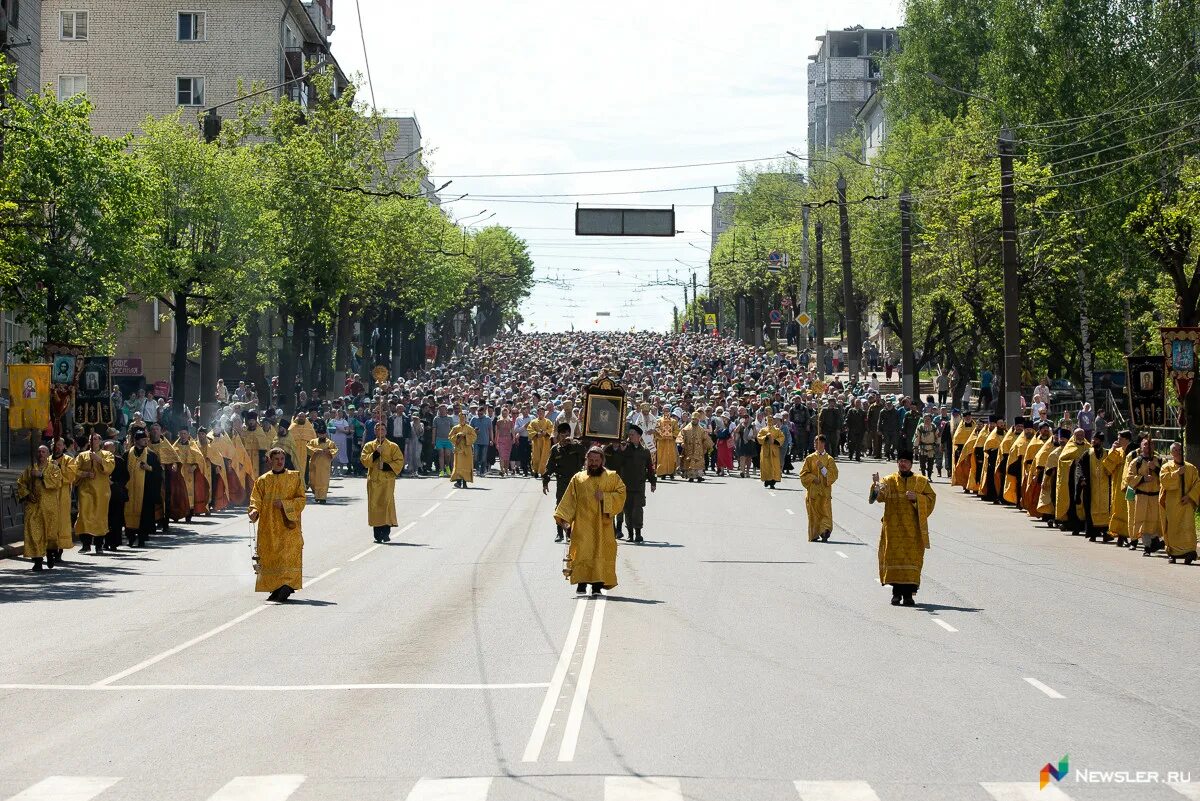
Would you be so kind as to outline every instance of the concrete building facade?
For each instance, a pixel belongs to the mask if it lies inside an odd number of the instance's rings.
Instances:
[[[857,126],[861,139],[861,159],[869,163],[878,155],[887,136],[887,123],[885,111],[885,100],[882,92],[875,91],[861,107],[856,116]]]
[[[0,0],[0,27],[3,31],[0,38],[5,43],[4,54],[18,66],[15,83],[7,89],[22,97],[41,90],[40,63],[41,0]]]
[[[420,192],[427,197],[433,205],[440,206],[440,200],[433,192],[435,186],[428,176],[424,161],[424,153],[420,152],[424,145],[420,125],[414,112],[406,115],[386,117],[386,121],[395,128],[396,136],[392,146],[385,154],[385,161],[390,169],[395,169],[397,165],[402,165],[411,171],[419,171],[423,174],[420,183]]]
[[[809,57],[807,81],[808,156],[817,158],[829,152],[843,137],[857,132],[856,117],[859,111],[875,91],[882,76],[882,55],[899,48],[898,30],[890,28],[865,29],[861,25],[838,31],[829,31],[817,38],[820,43],[817,53]]]

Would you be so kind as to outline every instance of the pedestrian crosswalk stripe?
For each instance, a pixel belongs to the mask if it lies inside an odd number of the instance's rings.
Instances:
[[[486,801],[492,781],[491,777],[472,777],[474,778],[420,779],[407,797],[407,801]]]
[[[1170,783],[1169,786],[1178,793],[1191,801],[1200,801],[1200,784],[1196,783]]]
[[[296,774],[283,774],[280,775],[244,776],[236,777],[210,797],[208,801],[285,801],[305,782],[305,776]]]
[[[75,777],[51,776],[6,800],[9,801],[89,801],[120,781],[120,777]]]
[[[1041,790],[1038,782],[985,782],[980,785],[995,801],[1070,801],[1070,797],[1056,786],[1050,785]]]
[[[866,781],[795,781],[795,787],[802,801],[881,801]]]
[[[605,779],[604,801],[682,801],[683,796],[679,778],[624,776],[610,776]]]

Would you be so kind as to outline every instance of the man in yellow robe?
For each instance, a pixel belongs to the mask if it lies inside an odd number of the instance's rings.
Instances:
[[[375,429],[376,439],[364,443],[360,456],[360,462],[367,471],[368,523],[373,529],[375,542],[390,542],[390,529],[398,524],[394,493],[395,482],[404,467],[404,459],[400,447],[386,437],[386,426],[378,423]]]
[[[249,495],[255,481],[261,474],[255,468],[249,452],[244,444],[244,436],[245,430],[240,416],[235,416],[232,420],[231,430],[228,436],[229,449],[233,454],[231,467],[237,474],[248,505]]]
[[[1021,483],[1018,503],[1021,509],[1032,515],[1036,514],[1036,500],[1038,491],[1040,487],[1040,477],[1037,472],[1036,461],[1038,453],[1048,437],[1049,425],[1043,425],[1035,428],[1031,420],[1026,429],[1029,440],[1022,445],[1021,460],[1022,464]]]
[[[240,506],[248,503],[250,487],[243,483],[243,473],[239,456],[227,432],[218,427],[214,429],[208,450],[210,461],[219,462],[223,469],[221,473],[227,495],[229,506]]]
[[[101,435],[93,432],[89,438],[89,447],[76,458],[74,466],[77,484],[78,514],[74,528],[81,541],[80,553],[90,553],[94,542],[96,555],[103,553],[105,541],[109,530],[108,510],[111,493],[110,477],[115,468],[115,460],[112,454],[102,449]]]
[[[1013,497],[1014,493],[1010,491],[1009,474],[1009,458],[1019,435],[1023,432],[1023,418],[1017,416],[1012,427],[1008,429],[1002,438],[997,453],[997,458],[995,470],[995,484],[997,491],[997,501],[1001,504],[1006,504],[1014,502]]]
[[[1136,450],[1129,449],[1133,436],[1132,431],[1124,430],[1119,433],[1118,438],[1110,452],[1109,457],[1115,470],[1112,485],[1111,514],[1109,528],[1109,534],[1117,538],[1118,547],[1127,547],[1129,536],[1128,502],[1126,498],[1126,477],[1129,465],[1136,456]]]
[[[661,479],[673,479],[678,465],[676,441],[680,431],[677,420],[672,415],[664,414],[659,420],[653,434],[655,442],[656,460],[656,476]]]
[[[952,441],[953,447],[953,472],[952,485],[962,487],[965,493],[973,451],[967,447],[967,443],[977,432],[977,428],[973,414],[969,409],[963,412],[962,419],[953,433]]]
[[[454,458],[451,478],[456,488],[466,488],[467,484],[473,482],[474,453],[472,449],[479,433],[467,421],[466,414],[460,410],[458,417],[459,423],[450,430],[450,439],[454,447]]]
[[[1036,512],[1052,529],[1057,526],[1055,510],[1057,494],[1058,468],[1059,457],[1062,447],[1071,433],[1061,428],[1054,431],[1049,450],[1044,447],[1039,451],[1037,467],[1041,468],[1042,480]]]
[[[554,434],[554,423],[546,417],[546,411],[544,407],[537,410],[537,417],[527,425],[527,431],[530,442],[531,452],[531,469],[536,477],[541,477],[545,473]]]
[[[1085,527],[1083,507],[1079,491],[1079,482],[1074,469],[1076,462],[1088,452],[1089,446],[1082,428],[1076,428],[1059,453],[1056,481],[1055,514],[1059,529],[1074,535],[1082,533]]]
[[[977,430],[965,447],[970,453],[970,470],[966,488],[969,493],[979,495],[986,459],[984,451],[984,444],[992,433],[993,427],[990,423],[984,423],[977,426]]]
[[[129,475],[124,512],[127,539],[130,546],[145,547],[148,538],[155,528],[155,507],[161,492],[160,486],[163,476],[161,465],[156,454],[149,447],[148,437],[145,429],[139,428],[133,432],[133,445],[125,455]]]
[[[268,469],[265,464],[266,454],[272,446],[274,436],[273,432],[260,425],[257,412],[253,411],[243,413],[243,420],[244,424],[240,433],[240,439],[250,458],[252,475],[256,478]]]
[[[818,434],[814,439],[814,452],[808,455],[803,461],[799,475],[799,479],[806,490],[806,510],[808,521],[808,538],[810,542],[829,540],[833,525],[831,500],[832,486],[838,478],[838,470],[836,462],[827,451],[825,434]]]
[[[1004,419],[994,415],[992,419],[993,428],[985,440],[980,445],[977,441],[976,453],[977,459],[982,449],[983,463],[979,486],[979,499],[999,505],[1002,488],[996,485],[996,471],[998,464],[1000,446],[1004,439],[1006,432],[1006,425]]]
[[[160,497],[155,506],[155,526],[161,525],[163,533],[169,533],[171,498],[171,474],[179,472],[180,459],[171,442],[163,436],[162,427],[156,423],[149,427],[149,447],[158,457],[163,470],[161,485]]]
[[[316,432],[305,413],[301,412],[296,414],[290,427],[289,434],[295,444],[293,455],[297,471],[307,487],[308,483],[307,472],[307,453],[306,444],[316,437]]]
[[[248,512],[251,523],[258,523],[255,541],[256,579],[255,592],[269,592],[268,601],[284,603],[293,592],[302,588],[302,569],[303,539],[301,519],[305,503],[305,489],[297,471],[285,470],[285,455],[281,449],[274,448],[267,454],[271,471],[256,479],[251,492]]]
[[[604,469],[604,451],[597,446],[587,451],[585,469],[571,479],[554,513],[556,524],[569,530],[570,538],[564,574],[569,582],[576,585],[578,595],[585,595],[590,584],[592,597],[598,597],[602,588],[611,589],[617,586],[616,568],[617,541],[613,535],[613,518],[623,510],[626,497],[625,485],[614,471]]]
[[[286,469],[298,470],[297,442],[293,437],[289,429],[285,423],[280,423],[276,430],[276,435],[272,442],[272,448],[279,448],[283,450],[285,454],[285,463],[291,466]]]
[[[55,564],[64,562],[63,554],[74,547],[71,514],[71,493],[76,477],[73,457],[66,453],[65,442],[62,437],[54,438],[50,461],[58,468],[61,480],[58,487],[54,492],[57,504],[57,510],[52,536],[47,539],[48,556],[52,556]]]
[[[185,520],[190,522],[195,513],[206,514],[208,506],[210,473],[208,459],[197,442],[193,440],[188,429],[182,428],[174,448],[180,459],[179,469],[182,477],[187,499],[188,509]]]
[[[1191,565],[1197,556],[1197,532],[1195,520],[1196,509],[1200,502],[1200,473],[1195,465],[1184,460],[1182,443],[1176,442],[1171,444],[1170,457],[1162,467],[1160,473],[1160,490],[1158,499],[1162,514],[1163,534],[1169,562],[1174,565],[1180,558],[1187,565]]]
[[[759,430],[757,438],[760,447],[759,458],[760,478],[767,489],[774,489],[777,482],[782,480],[782,469],[780,449],[784,441],[784,435],[769,412],[765,417],[765,427]]]
[[[897,471],[881,481],[878,473],[873,475],[869,501],[884,503],[881,534],[878,549],[878,558],[881,584],[892,586],[892,605],[916,606],[914,596],[919,588],[925,550],[929,549],[928,519],[935,506],[936,496],[926,477],[912,473],[912,452],[902,450],[897,457]]]
[[[1104,446],[1105,435],[1100,431],[1095,431],[1092,438],[1092,447],[1076,461],[1074,481],[1084,526],[1084,532],[1091,542],[1102,536],[1106,542],[1111,540],[1108,530],[1111,517],[1112,477],[1116,468]]]
[[[682,465],[685,476],[690,483],[696,481],[703,482],[707,454],[713,448],[713,442],[708,432],[699,423],[701,416],[699,412],[693,412],[690,422],[682,429],[677,440],[682,447]]]
[[[307,449],[309,456],[309,478],[315,501],[319,504],[326,504],[333,460],[339,451],[335,443],[327,437],[325,428],[322,423],[318,432],[317,437],[307,443]]]
[[[36,463],[25,469],[17,480],[16,499],[24,506],[24,556],[33,560],[32,571],[41,572],[46,567],[53,568],[56,560],[50,553],[58,542],[54,533],[58,512],[57,491],[62,483],[59,469],[51,462],[49,448],[43,445],[38,450]]]
[[[1126,487],[1134,489],[1134,497],[1128,506],[1129,514],[1129,531],[1133,548],[1140,541],[1143,547],[1143,556],[1149,556],[1158,549],[1162,530],[1162,511],[1157,501],[1160,490],[1160,479],[1161,461],[1154,451],[1153,442],[1149,436],[1143,436],[1138,455],[1129,462],[1125,478]]]

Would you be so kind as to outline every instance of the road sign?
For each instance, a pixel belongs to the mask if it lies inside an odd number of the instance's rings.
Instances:
[[[788,268],[790,261],[788,254],[777,250],[772,250],[768,257],[768,269],[771,271],[777,271],[781,268]]]
[[[676,229],[675,208],[667,209],[600,208],[584,208],[576,207],[575,230],[577,236],[645,236],[674,237]]]
[[[717,327],[717,314],[705,314],[705,325],[709,327]]]
[[[771,310],[769,313],[769,318],[772,324],[777,326],[781,323],[783,319],[783,313],[779,310]]]
[[[811,322],[811,316],[805,312],[802,312],[797,318],[797,322],[802,326],[808,326]]]

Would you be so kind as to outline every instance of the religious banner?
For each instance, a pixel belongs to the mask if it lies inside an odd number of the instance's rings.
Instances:
[[[95,426],[109,426],[113,424],[113,412],[111,400],[111,358],[106,356],[90,356],[84,358],[76,395],[75,419],[77,423]]]
[[[11,403],[9,412],[10,428],[17,430],[27,429],[44,431],[49,423],[50,403],[51,364],[38,364],[28,365],[14,364],[9,366],[9,388]]]
[[[50,413],[54,436],[64,436],[63,420],[75,397],[75,381],[85,350],[82,346],[65,343],[47,342],[44,346],[45,358],[53,365],[51,393]]]
[[[607,378],[607,371],[602,371],[597,380],[584,389],[583,428],[583,437],[584,441],[619,442],[624,436],[626,411],[625,390]]]
[[[1134,428],[1144,430],[1151,427],[1162,427],[1166,425],[1166,386],[1164,357],[1160,356],[1134,357],[1127,357],[1127,393],[1130,404],[1130,419]]]
[[[1181,425],[1183,421],[1184,400],[1190,391],[1196,377],[1197,344],[1200,340],[1200,327],[1161,327],[1160,331],[1168,369],[1179,400]]]
[[[75,382],[76,370],[76,356],[68,354],[60,354],[53,357],[52,364],[52,383],[56,385],[72,386]]]

